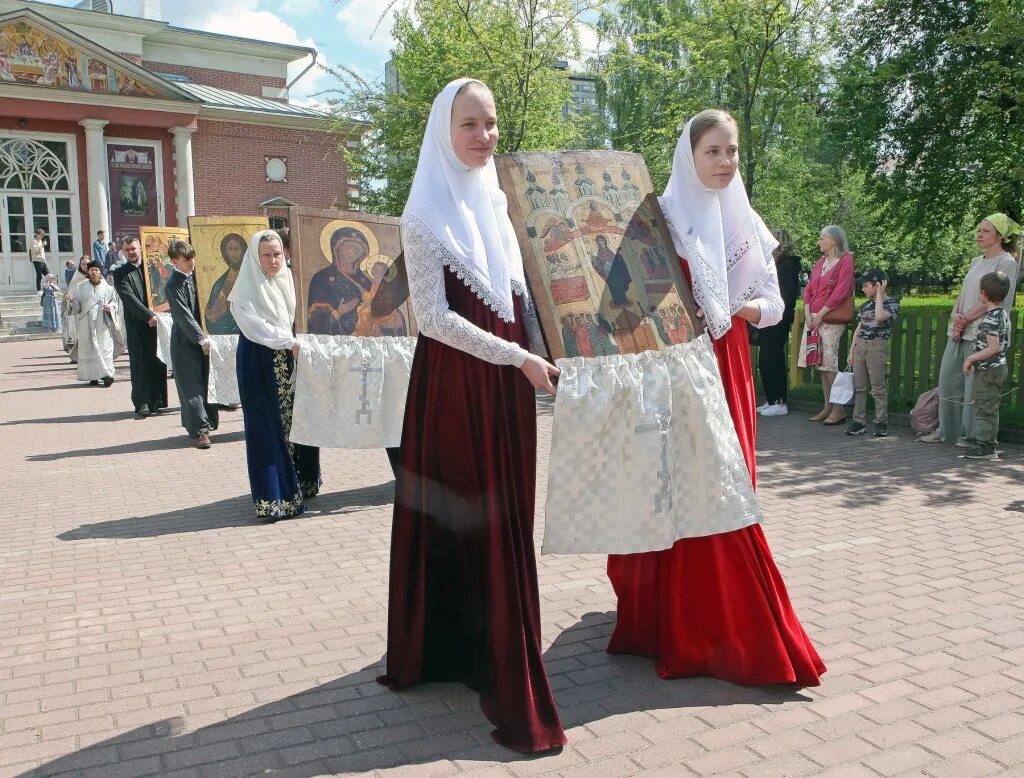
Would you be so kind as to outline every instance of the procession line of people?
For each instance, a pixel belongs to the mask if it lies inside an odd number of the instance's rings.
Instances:
[[[481,709],[494,726],[493,740],[519,752],[541,752],[559,748],[567,741],[543,662],[537,565],[533,539],[537,442],[535,389],[555,394],[559,369],[530,351],[526,322],[530,302],[519,246],[492,159],[499,135],[493,95],[481,81],[461,78],[445,86],[433,103],[401,225],[411,299],[420,330],[408,388],[401,448],[390,452],[396,472],[389,589],[387,667],[379,682],[397,691],[430,681],[458,681],[479,692]],[[607,651],[652,656],[661,677],[710,676],[739,683],[817,685],[826,669],[800,624],[759,523],[739,530],[679,540],[663,551],[609,556],[608,573],[618,599],[618,620]],[[778,243],[751,207],[738,173],[738,130],[731,115],[707,110],[688,121],[676,149],[671,177],[661,202],[675,247],[713,341],[725,395],[751,481],[755,485],[756,408],[746,329],[776,326],[786,315],[773,255]],[[240,330],[237,361],[251,493],[257,516],[271,520],[299,516],[321,487],[319,450],[289,441],[299,343],[294,334],[295,290],[282,237],[268,229],[252,237],[227,301]],[[167,371],[156,355],[156,317],[147,299],[138,239],[121,242],[127,262],[112,274],[114,290],[103,281],[100,265],[92,261],[71,287],[80,380],[113,380],[113,361],[106,359],[123,313],[135,412],[143,418],[167,406]],[[207,403],[210,341],[204,333],[194,282],[194,250],[179,240],[168,251],[175,272],[166,285],[173,325],[171,349],[183,425],[200,447],[208,447],[218,411]]]

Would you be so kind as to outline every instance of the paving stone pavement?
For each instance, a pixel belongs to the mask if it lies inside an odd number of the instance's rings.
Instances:
[[[745,688],[705,679],[661,681],[648,660],[606,655],[615,606],[601,556],[551,556],[538,559],[546,660],[570,742],[559,755],[528,759],[494,745],[473,693],[453,685],[432,685],[396,695],[375,683],[385,646],[388,553],[393,482],[384,452],[323,451],[324,491],[305,518],[267,526],[254,520],[248,495],[240,413],[226,414],[211,451],[190,448],[174,413],[142,421],[131,417],[125,360],[111,389],[80,386],[54,341],[0,344],[0,452],[4,466],[0,523],[0,776],[312,776],[347,773],[600,776],[722,774],[750,776],[1024,775],[1024,456],[1011,450],[1000,463],[965,463],[952,448],[915,443],[904,430],[888,439],[850,438],[796,415],[764,421],[759,442],[760,495],[767,520],[765,527],[798,612],[830,670],[818,689]],[[544,500],[551,405],[540,404],[540,502]]]

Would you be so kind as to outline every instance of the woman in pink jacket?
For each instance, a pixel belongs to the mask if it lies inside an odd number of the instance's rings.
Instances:
[[[798,365],[806,368],[808,334],[817,332],[822,357],[816,367],[820,371],[824,398],[824,408],[810,420],[834,426],[843,423],[846,417],[845,407],[831,404],[829,398],[838,370],[838,354],[840,341],[853,312],[851,303],[854,287],[854,258],[850,252],[845,231],[840,227],[831,224],[822,230],[818,242],[822,255],[815,265],[803,294],[806,320],[801,343]],[[826,323],[829,312],[833,314],[831,318],[848,318],[845,322]]]

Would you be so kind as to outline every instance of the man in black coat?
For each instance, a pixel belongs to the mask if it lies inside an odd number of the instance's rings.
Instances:
[[[173,270],[163,287],[173,321],[170,344],[171,358],[176,386],[181,408],[182,425],[200,450],[211,448],[209,433],[217,428],[219,421],[218,407],[207,403],[210,340],[199,324],[200,314],[194,276],[195,250],[186,241],[176,240],[169,244],[167,251]]]
[[[128,262],[112,272],[115,289],[121,300],[123,306],[130,364],[131,394],[136,414],[144,418],[167,406],[167,368],[157,357],[157,321],[155,313],[150,309],[144,281],[141,246],[137,237],[125,237],[122,241],[121,248]]]

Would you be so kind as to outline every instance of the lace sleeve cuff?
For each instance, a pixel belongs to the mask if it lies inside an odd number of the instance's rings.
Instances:
[[[529,353],[518,345],[489,333],[449,309],[446,296],[444,277],[445,253],[443,248],[427,230],[414,222],[405,222],[402,229],[410,294],[420,333],[492,364],[503,364],[521,367]]]

